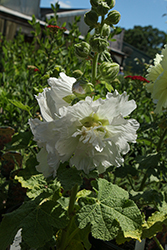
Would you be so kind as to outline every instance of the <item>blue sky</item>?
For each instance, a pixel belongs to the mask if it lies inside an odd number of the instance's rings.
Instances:
[[[145,26],[152,25],[153,27],[163,31],[167,33],[167,16],[162,17],[163,13],[167,13],[167,0],[116,0],[116,4],[114,8],[112,8],[118,10],[121,14],[121,20],[118,25],[126,29],[133,28],[135,24],[136,25]],[[61,0],[60,2],[59,0],[60,7],[65,8],[89,8],[91,7],[90,2],[89,0]],[[41,0],[41,7],[50,7],[50,2],[54,3],[58,1],[56,0]]]

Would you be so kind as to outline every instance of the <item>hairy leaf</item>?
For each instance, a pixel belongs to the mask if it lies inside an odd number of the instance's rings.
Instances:
[[[16,210],[12,212],[5,215],[0,226],[0,242],[1,250],[5,250],[8,245],[12,244],[14,238],[18,230],[22,228],[22,235],[23,239],[30,247],[37,248],[43,246],[48,241],[52,239],[53,233],[53,228],[54,230],[65,227],[67,222],[65,214],[65,211],[61,208],[59,204],[55,205],[54,201],[44,201],[42,194],[39,197],[31,201],[26,202],[20,207]],[[45,193],[44,197],[47,195]]]
[[[157,211],[151,215],[148,219],[146,223],[143,224],[143,231],[142,238],[151,238],[157,234],[157,233],[162,231],[163,227],[163,224],[167,225],[167,204],[164,200],[159,208],[159,211]]]
[[[71,190],[75,184],[81,185],[82,183],[82,177],[81,179],[80,172],[74,167],[70,167],[66,165],[68,164],[61,164],[61,165],[58,169],[57,173],[57,177],[60,182],[62,186],[65,190]]]
[[[117,186],[110,183],[104,179],[99,179],[97,184],[96,197],[89,197],[85,199],[80,198],[82,207],[78,213],[78,218],[79,228],[83,228],[89,224],[91,224],[91,230],[93,237],[108,241],[116,237],[120,228],[123,232],[125,238],[130,237],[136,239],[140,239],[141,231],[142,218],[139,210],[133,201],[129,200],[128,192]]]

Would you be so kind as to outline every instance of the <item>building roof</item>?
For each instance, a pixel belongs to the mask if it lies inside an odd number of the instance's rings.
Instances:
[[[28,20],[32,20],[32,16],[27,15],[14,10],[8,8],[1,5],[0,6],[0,13],[6,16],[9,15],[11,15],[15,17],[16,18],[15,21],[17,21],[17,19],[22,19],[26,21]],[[35,19],[42,25],[46,25],[46,24],[45,22],[38,19]]]

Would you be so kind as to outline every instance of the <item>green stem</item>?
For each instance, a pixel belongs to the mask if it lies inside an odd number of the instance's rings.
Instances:
[[[160,242],[159,241],[156,236],[153,236],[153,238],[155,241],[160,250],[164,250],[164,249]]]
[[[98,59],[99,55],[100,54],[96,53],[93,59],[92,72],[92,83],[94,86],[96,82],[97,72]]]
[[[77,232],[81,229],[77,227],[70,235],[67,240],[66,244],[68,247],[68,245],[75,235],[77,233],[79,233]]]
[[[167,128],[166,128],[163,133],[162,136],[161,136],[157,146],[157,152],[159,152],[161,148],[161,145],[165,136],[167,132]]]
[[[133,190],[135,191],[132,181],[129,175],[127,175],[127,178]]]
[[[78,184],[76,184],[72,189],[69,203],[68,212],[69,217],[73,216],[73,212],[74,206],[76,200],[76,196],[78,189]]]
[[[105,16],[102,16],[101,19],[101,29],[100,34],[102,37],[104,25],[104,20]]]
[[[66,228],[63,229],[62,232],[60,240],[60,244],[58,248],[58,250],[65,250],[69,242],[69,230],[70,230],[74,215],[75,215],[74,212],[74,207],[76,199],[76,195],[78,190],[78,186],[77,184],[72,188],[71,193],[68,209],[68,211],[67,212],[70,219],[70,220]]]
[[[147,171],[144,175],[143,179],[140,186],[138,191],[142,191],[144,187],[145,183],[147,179]]]

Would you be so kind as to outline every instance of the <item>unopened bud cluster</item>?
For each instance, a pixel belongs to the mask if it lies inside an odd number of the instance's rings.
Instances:
[[[103,78],[107,80],[111,80],[111,81],[115,79],[119,71],[119,65],[117,63],[103,62],[100,66],[100,72]]]
[[[95,35],[93,35],[90,41],[91,49],[95,52],[101,53],[105,50],[108,45],[107,39],[110,34],[111,27],[119,22],[120,18],[121,17],[119,12],[115,10],[110,11],[115,5],[115,0],[90,0],[90,2],[92,6],[91,10],[85,14],[84,19],[85,22],[89,27],[90,25],[90,29],[95,29]],[[102,23],[98,22],[100,15],[102,19]]]
[[[78,57],[82,59],[88,57],[89,53],[90,53],[90,49],[91,49],[89,44],[87,42],[81,41],[83,42],[74,45],[75,47],[75,52]]]
[[[119,12],[115,10],[111,10],[115,5],[115,0],[90,0],[91,6],[91,10],[84,15],[84,19],[85,23],[89,26],[90,30],[95,30],[95,34],[90,37],[89,43],[83,42],[75,45],[75,51],[77,56],[81,59],[88,58],[92,58],[92,59],[96,57],[96,66],[97,64],[97,59],[96,55],[98,54],[100,55],[99,59],[102,63],[100,65],[99,72],[101,77],[105,79],[109,79],[113,80],[117,75],[119,71],[119,65],[112,62],[111,56],[107,54],[108,49],[109,45],[108,40],[111,32],[111,28],[119,22],[121,16]],[[101,60],[102,56],[104,59],[104,61]],[[78,85],[81,86],[81,84]]]

